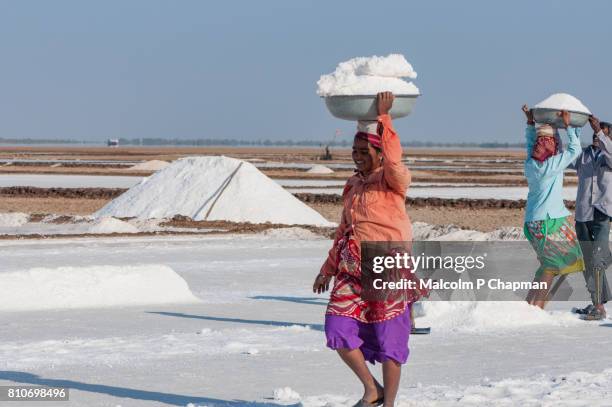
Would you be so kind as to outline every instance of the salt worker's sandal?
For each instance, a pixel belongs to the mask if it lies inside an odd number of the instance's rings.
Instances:
[[[353,407],[376,407],[381,406],[384,402],[384,397],[380,397],[380,398],[372,402],[368,402],[368,401],[362,399],[357,402]]]
[[[583,308],[578,308],[574,307],[572,310],[573,313],[582,315],[586,315],[590,313],[591,313],[594,308],[593,304],[590,304]]]
[[[580,318],[586,321],[598,321],[602,320],[606,318],[606,316],[605,312],[603,312],[595,308],[593,308],[590,313],[586,314]]]

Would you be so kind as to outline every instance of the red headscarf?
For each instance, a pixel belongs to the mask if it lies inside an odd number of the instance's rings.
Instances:
[[[355,136],[355,140],[362,139],[368,141],[373,147],[378,149],[382,149],[382,139],[381,135],[362,132],[358,132]]]
[[[531,157],[536,160],[540,162],[544,161],[550,157],[556,155],[558,150],[558,144],[556,138],[553,136],[538,136],[532,150]]]

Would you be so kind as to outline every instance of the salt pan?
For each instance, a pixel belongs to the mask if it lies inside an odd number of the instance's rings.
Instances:
[[[385,57],[374,56],[370,57],[359,57],[340,63],[333,73],[321,76],[317,83],[318,87],[317,93],[321,96],[346,95],[374,95],[383,91],[390,91],[397,95],[419,95],[419,89],[412,83],[399,78],[406,77],[412,79],[416,78],[417,74],[406,60],[404,56],[399,54],[391,54]]]
[[[562,93],[557,93],[550,96],[544,100],[540,102],[533,107],[538,108],[561,110],[565,110],[575,112],[585,113],[590,115],[591,113],[589,109],[578,99],[570,94]]]

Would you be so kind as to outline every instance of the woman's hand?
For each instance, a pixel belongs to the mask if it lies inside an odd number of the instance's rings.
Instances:
[[[383,115],[388,114],[392,107],[394,99],[394,96],[392,92],[381,92],[377,94],[377,110],[379,115]]]
[[[591,126],[591,127],[596,134],[600,132],[601,130],[600,122],[598,118],[592,115],[589,118],[589,122]]]
[[[528,125],[534,125],[535,123],[534,117],[533,115],[533,111],[530,109],[529,108],[527,104],[525,104],[522,106],[522,110],[526,116]]]
[[[561,110],[557,115],[562,118],[563,122],[565,128],[568,128],[570,125],[570,113],[566,110]]]
[[[322,274],[318,274],[316,278],[313,285],[313,292],[319,294],[326,292],[329,288],[329,284],[331,280],[331,276],[327,276]]]

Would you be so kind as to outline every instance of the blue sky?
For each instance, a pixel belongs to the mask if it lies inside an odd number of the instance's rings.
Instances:
[[[576,95],[601,118],[612,119],[612,51],[612,2],[593,0],[586,2],[564,0],[462,1],[236,1],[142,0],[68,1],[0,0],[0,138],[72,138],[98,141],[113,137],[207,138],[329,140],[338,128],[348,140],[354,132],[354,123],[332,118],[315,92],[319,75],[333,71],[337,63],[355,56],[384,55],[393,52],[403,53],[420,74],[415,82],[423,93],[412,116],[395,122],[402,140],[448,141],[523,141],[522,102],[533,104],[560,90]]]

